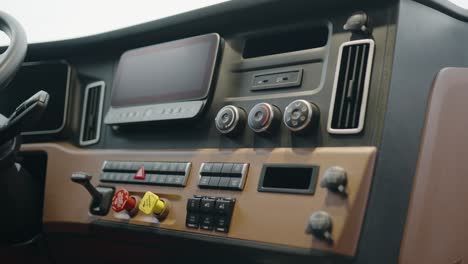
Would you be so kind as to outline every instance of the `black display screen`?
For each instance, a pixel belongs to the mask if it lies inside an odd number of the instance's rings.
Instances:
[[[121,56],[112,91],[112,107],[118,107],[137,106],[204,99],[208,95],[215,66],[219,40],[219,34],[209,34],[201,36],[145,47],[128,51]]]
[[[21,103],[39,91],[43,90],[49,93],[50,97],[48,105],[39,122],[31,128],[28,129],[24,132],[53,133],[58,132],[63,128],[64,122],[64,112],[66,107],[66,103],[69,77],[69,67],[66,63],[60,62],[46,62],[42,63],[26,63],[20,68],[13,80],[7,88],[0,91],[0,113],[6,117],[10,116]]]

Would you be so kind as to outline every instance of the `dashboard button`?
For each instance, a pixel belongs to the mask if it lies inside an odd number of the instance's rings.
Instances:
[[[211,178],[208,185],[210,187],[218,187],[219,182],[220,182],[221,177],[219,177],[213,176],[215,177],[211,177]]]
[[[122,173],[120,177],[121,177],[120,180],[122,182],[130,182],[131,180],[131,174],[123,173]]]
[[[201,198],[189,198],[187,202],[187,211],[194,212],[198,212],[199,210],[200,205],[201,201]]]
[[[177,172],[178,167],[178,163],[169,163],[168,170],[168,172],[174,173]]]
[[[177,176],[171,175],[167,175],[166,181],[165,184],[170,185],[175,185],[175,177]]]
[[[165,162],[164,162],[162,163],[161,164],[161,169],[160,167],[161,172],[168,172],[169,170],[169,163]]]
[[[200,219],[200,228],[204,230],[213,230],[214,222],[214,216],[210,215],[202,215]]]
[[[229,200],[219,199],[217,199],[215,205],[215,210],[217,214],[224,215],[231,215],[233,207],[234,202]]]
[[[104,171],[111,171],[117,169],[115,168],[116,163],[112,161],[106,161],[103,168]]]
[[[143,166],[139,168],[135,174],[134,177],[135,180],[145,180],[146,174],[145,169]]]
[[[222,169],[221,174],[222,172],[223,176],[229,176],[227,175],[231,174],[233,168],[233,164],[231,163],[224,163]]]
[[[201,169],[200,174],[203,176],[210,176],[213,170],[213,167],[214,163],[203,163]]]
[[[156,182],[157,180],[157,184],[158,184],[162,185],[166,183],[166,181],[167,175],[160,175],[162,174],[158,175]]]
[[[198,186],[201,187],[205,187],[209,186],[209,184],[211,177],[207,176],[202,176],[199,181]]]
[[[157,172],[161,172],[162,163],[160,162],[156,162],[154,163],[153,164],[152,171]]]
[[[238,163],[234,164],[233,163],[233,167],[231,173],[231,174],[235,176],[240,177],[242,176],[242,174],[244,167],[247,164],[243,164]]]
[[[184,186],[184,184],[185,176],[175,176],[174,179],[175,177],[174,184],[177,186]]]
[[[219,188],[228,188],[230,180],[230,178],[228,177],[221,177],[221,178],[218,185]]]
[[[109,177],[111,173],[110,173],[105,172],[101,174],[101,176],[100,180],[103,181],[108,181],[109,179]]]
[[[145,169],[145,171],[152,171],[153,167],[153,164],[149,162],[143,162],[142,164],[141,162],[141,167],[142,165]]]
[[[126,174],[122,173],[117,173],[115,177],[115,180],[119,182],[122,181],[122,176]]]
[[[196,230],[199,226],[199,215],[194,213],[188,213],[186,217],[186,226],[190,228],[196,228]]]
[[[225,216],[217,216],[215,219],[215,231],[219,232],[228,233],[229,229],[229,217]]]
[[[231,177],[230,180],[228,188],[233,189],[235,189],[240,190],[241,188],[241,178],[237,178]]]
[[[150,174],[152,175],[147,175],[148,183],[154,184],[158,183],[157,182],[158,175],[154,174]]]
[[[177,172],[184,174],[185,174],[185,173],[188,163],[177,163]]]
[[[213,166],[211,173],[212,171],[212,175],[219,175],[221,172],[223,165],[222,163],[214,163]]]
[[[200,211],[204,213],[208,213],[208,214],[213,212],[215,204],[215,200],[211,198],[202,198],[201,201],[200,207]]]

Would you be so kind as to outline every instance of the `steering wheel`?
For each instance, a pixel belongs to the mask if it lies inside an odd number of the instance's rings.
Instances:
[[[24,29],[18,21],[7,13],[0,11],[0,30],[6,33],[10,40],[10,44],[7,48],[6,51],[0,54],[0,90],[6,88],[23,62],[27,51],[27,38]],[[12,158],[15,151],[19,146],[16,139],[11,144],[0,144],[0,168],[3,165],[12,163]],[[0,128],[2,128],[9,120],[0,114]]]
[[[10,82],[13,78],[15,74],[20,67],[25,57],[27,49],[27,40],[25,32],[23,28],[19,22],[14,18],[8,14],[4,12],[0,11],[0,31],[5,32],[10,39],[10,44],[6,51],[0,55],[0,90],[4,89]]]

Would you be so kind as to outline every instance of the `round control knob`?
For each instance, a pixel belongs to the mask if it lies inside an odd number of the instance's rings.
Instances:
[[[327,169],[324,174],[323,178],[320,184],[321,187],[326,188],[333,192],[337,192],[342,194],[344,195],[346,194],[347,176],[346,172],[344,168],[338,166],[334,166]]]
[[[259,133],[272,133],[274,129],[277,127],[280,121],[280,117],[281,113],[279,109],[275,106],[268,103],[259,103],[252,108],[249,114],[248,119],[248,125],[254,132]]]
[[[227,105],[219,110],[215,119],[215,123],[216,127],[220,133],[228,135],[236,135],[241,131],[245,124],[246,115],[245,111],[241,108],[231,105]]]
[[[332,220],[330,216],[327,212],[323,211],[317,211],[312,214],[309,218],[308,225],[306,231],[306,233],[312,234],[315,237],[319,239],[325,240],[329,242],[332,242],[332,238],[331,234],[332,228]]]
[[[116,212],[120,212],[124,210],[126,210],[131,215],[135,215],[138,210],[138,198],[134,196],[131,196],[127,190],[123,189],[118,189],[120,190],[116,191],[112,199],[112,210]]]
[[[285,109],[283,120],[285,124],[291,131],[296,132],[300,132],[305,131],[309,128],[313,127],[317,123],[320,116],[319,108],[316,105],[305,100],[295,100],[288,105]]]

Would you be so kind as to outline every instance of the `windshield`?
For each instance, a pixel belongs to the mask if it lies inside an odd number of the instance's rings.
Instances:
[[[118,0],[82,0],[78,1],[50,0],[33,1],[19,0],[1,0],[0,10],[8,13],[16,18],[25,28],[29,43],[35,43],[69,39],[97,34],[147,22],[193,10],[227,1],[228,0],[199,0],[195,1],[179,0],[134,0],[130,1]],[[0,31],[0,46],[8,45],[9,41],[4,33]]]

